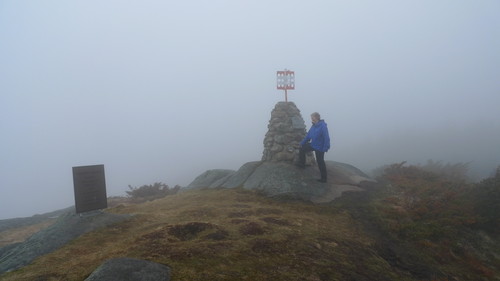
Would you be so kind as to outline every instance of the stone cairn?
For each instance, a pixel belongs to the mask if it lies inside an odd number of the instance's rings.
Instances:
[[[304,138],[307,132],[305,124],[299,110],[293,102],[278,102],[272,112],[268,127],[268,131],[265,136],[264,141],[264,149],[262,161],[283,162],[297,163],[299,158],[300,141]],[[308,153],[306,156],[306,165],[314,165],[315,161],[312,153]]]

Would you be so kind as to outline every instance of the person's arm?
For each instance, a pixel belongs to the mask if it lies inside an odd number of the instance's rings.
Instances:
[[[305,137],[300,143],[300,146],[302,146],[306,143],[310,141],[308,140],[311,140],[310,133],[311,135],[311,128]]]

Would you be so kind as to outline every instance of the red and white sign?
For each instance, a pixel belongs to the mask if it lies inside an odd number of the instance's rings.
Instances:
[[[286,70],[286,69],[283,71],[277,71],[277,89],[282,90],[293,90],[295,87],[295,76],[294,71]]]

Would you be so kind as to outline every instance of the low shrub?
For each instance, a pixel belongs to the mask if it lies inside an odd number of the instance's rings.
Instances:
[[[134,198],[132,199],[152,200],[164,197],[168,195],[172,195],[177,193],[180,188],[177,184],[174,188],[171,188],[166,184],[159,182],[149,185],[145,185],[138,187],[133,187],[129,185],[130,191],[126,191],[129,197]]]

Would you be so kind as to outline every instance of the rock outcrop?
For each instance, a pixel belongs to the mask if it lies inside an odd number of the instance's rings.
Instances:
[[[131,258],[115,258],[107,261],[97,268],[85,281],[170,281],[170,274],[171,270],[168,266],[149,261]]]
[[[207,187],[206,183],[209,182],[211,186],[212,185],[217,186],[225,182],[225,180],[234,174],[235,172],[234,170],[218,169],[214,169],[205,172],[197,177],[197,178],[189,184],[190,188],[200,188]]]
[[[67,243],[83,234],[94,230],[103,227],[122,221],[130,217],[129,215],[123,215],[107,213],[98,213],[92,216],[81,217],[72,211],[63,215],[52,225],[45,229],[38,232],[23,242],[6,246],[0,249],[0,274],[6,272],[17,269],[30,263],[36,258],[43,255],[51,252],[61,247]]]
[[[190,184],[185,188],[189,189],[205,187],[210,188],[232,188],[241,187],[247,189],[259,190],[271,197],[275,197],[292,198],[306,200],[316,203],[324,203],[329,202],[340,196],[346,191],[363,191],[363,182],[374,182],[368,176],[358,169],[350,165],[338,162],[330,161],[326,161],[327,170],[329,177],[329,183],[321,183],[316,180],[319,176],[319,172],[316,166],[308,166],[303,169],[289,163],[280,162],[255,161],[244,164],[238,171],[228,172],[222,175],[219,170],[211,170],[207,171],[198,177]]]

